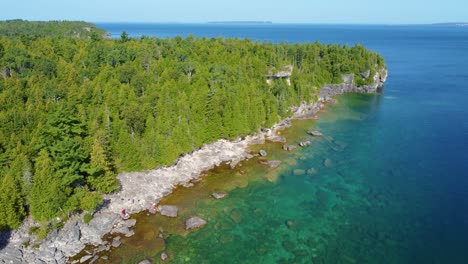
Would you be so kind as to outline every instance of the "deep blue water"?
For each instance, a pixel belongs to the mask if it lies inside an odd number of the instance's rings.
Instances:
[[[332,169],[324,168],[324,174],[337,179],[327,182],[328,187],[342,182],[352,190],[360,189],[350,196],[349,203],[342,203],[339,215],[346,218],[350,227],[327,228],[337,234],[338,238],[328,236],[324,247],[313,249],[324,253],[316,262],[327,263],[468,263],[468,27],[416,26],[311,25],[237,25],[179,24],[108,24],[102,23],[97,25],[107,30],[115,37],[119,37],[122,31],[127,31],[131,37],[150,36],[163,37],[185,36],[192,34],[198,37],[227,37],[250,38],[254,40],[280,42],[312,42],[335,43],[352,45],[359,43],[383,55],[388,67],[389,75],[382,96],[366,96],[354,95],[344,96],[339,105],[335,106],[315,124],[339,142],[345,142],[346,150],[338,153],[327,152],[326,142],[319,143],[318,151],[333,158],[338,165]],[[259,194],[269,189],[279,192],[294,195],[286,190],[293,185],[298,194],[303,191],[304,181],[296,178],[284,179],[275,186],[250,187],[230,194],[231,199],[253,195],[252,187]],[[304,156],[310,158],[298,161],[297,168],[320,167],[321,161],[306,154],[314,149],[304,151]],[[193,236],[184,245],[209,254],[209,249],[204,249],[195,241],[207,239]],[[300,238],[289,238],[287,245],[305,250],[309,250]],[[365,118],[337,118],[336,115],[347,111]],[[294,254],[296,263],[306,263],[308,254]],[[355,177],[352,183],[359,188],[350,187],[346,179],[342,181],[343,173]],[[313,188],[321,188],[322,181],[317,181]],[[236,255],[227,249],[226,254]],[[327,194],[334,189],[326,189]]]

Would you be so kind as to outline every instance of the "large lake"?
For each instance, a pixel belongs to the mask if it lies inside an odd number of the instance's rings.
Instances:
[[[316,41],[352,45],[358,43],[383,55],[388,66],[389,76],[382,95],[345,95],[337,98],[339,102],[326,108],[318,120],[298,121],[285,134],[291,144],[307,137],[305,130],[316,127],[326,135],[312,140],[312,146],[286,154],[278,143],[261,146],[273,157],[283,160],[282,166],[272,173],[253,159],[235,170],[220,168],[211,172],[204,180],[193,187],[179,189],[164,202],[178,205],[182,210],[178,220],[169,220],[159,216],[140,215],[135,237],[122,240],[123,245],[110,254],[111,262],[136,263],[146,258],[158,262],[163,248],[171,257],[171,263],[468,263],[468,27],[433,26],[309,25],[275,25],[146,24],[98,23],[99,27],[106,29],[117,39],[124,30],[132,37],[153,36],[161,38],[179,36],[248,38],[260,41],[299,43]],[[192,214],[202,215],[209,223],[203,228],[188,234],[182,231],[183,220]],[[229,197],[222,200],[214,200],[208,195],[215,190],[228,191]],[[164,241],[156,235],[161,230],[167,235]]]

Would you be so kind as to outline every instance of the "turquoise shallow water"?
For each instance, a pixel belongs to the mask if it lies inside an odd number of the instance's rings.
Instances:
[[[285,154],[279,145],[264,146],[270,155],[283,160],[282,166],[273,174],[254,161],[244,164],[245,179],[238,175],[238,171],[218,170],[190,190],[179,190],[167,201],[181,206],[182,214],[172,227],[166,220],[151,216],[139,218],[141,233],[129,240],[123,240],[123,246],[113,252],[112,262],[136,263],[146,257],[158,261],[162,247],[169,252],[173,263],[468,263],[468,104],[468,28],[421,26],[359,26],[273,25],[267,26],[145,25],[148,35],[168,36],[191,33],[200,36],[245,36],[261,40],[300,42],[315,41],[349,44],[359,42],[383,55],[386,59],[390,75],[382,95],[345,95],[338,98],[338,103],[327,108],[317,121],[298,121],[286,134],[292,143],[304,137],[307,128],[316,127],[325,133],[324,137],[314,139],[311,147]],[[193,214],[202,215],[209,223],[200,230],[187,234],[177,231],[185,218]],[[125,30],[136,36],[141,26],[112,24],[108,30]],[[208,197],[211,190],[225,190],[230,194],[227,199],[216,201]],[[150,235],[152,229],[165,231],[165,241],[156,242]],[[317,173],[305,173],[313,167]]]

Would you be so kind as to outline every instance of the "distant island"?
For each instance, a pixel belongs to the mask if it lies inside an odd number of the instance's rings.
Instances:
[[[273,22],[271,21],[209,21],[208,24],[273,24]]]
[[[435,23],[431,25],[440,26],[468,26],[468,22],[447,22],[445,23]]]

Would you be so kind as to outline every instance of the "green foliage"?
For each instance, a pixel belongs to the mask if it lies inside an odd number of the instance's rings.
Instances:
[[[93,217],[91,213],[86,213],[83,218],[84,223],[87,224],[91,221]]]
[[[353,73],[357,84],[369,83],[372,77],[363,80],[359,77],[362,72],[371,71],[371,76],[380,68],[385,67],[383,58],[359,45],[352,47],[314,43],[292,45],[254,42],[240,39],[206,38],[198,39],[193,37],[168,39],[147,38],[133,39],[124,34],[120,40],[107,40],[91,29],[90,39],[63,37],[51,37],[39,30],[36,36],[0,37],[0,181],[2,190],[0,216],[0,224],[3,229],[16,228],[25,215],[26,207],[36,220],[45,221],[77,210],[92,212],[101,201],[102,194],[117,191],[120,185],[115,175],[121,171],[148,169],[172,164],[178,156],[218,139],[243,136],[268,126],[289,115],[291,107],[303,101],[317,100],[318,88],[327,83],[340,83],[342,73]],[[295,67],[289,82],[279,79],[266,84],[266,75],[284,70],[287,65]],[[16,21],[18,27],[24,22]]]
[[[37,21],[29,21],[17,19],[17,20],[0,21],[0,36],[22,36],[26,35],[41,36],[65,36],[81,38],[90,38],[94,34],[102,36],[106,33],[104,30],[97,28],[94,24],[80,21],[51,21],[47,22]]]
[[[35,166],[36,168],[31,191],[29,194],[29,199],[30,211],[34,218],[40,221],[46,221],[54,217],[59,215],[66,201],[66,197],[60,175],[55,172],[52,161],[47,151],[44,148],[38,155]]]

